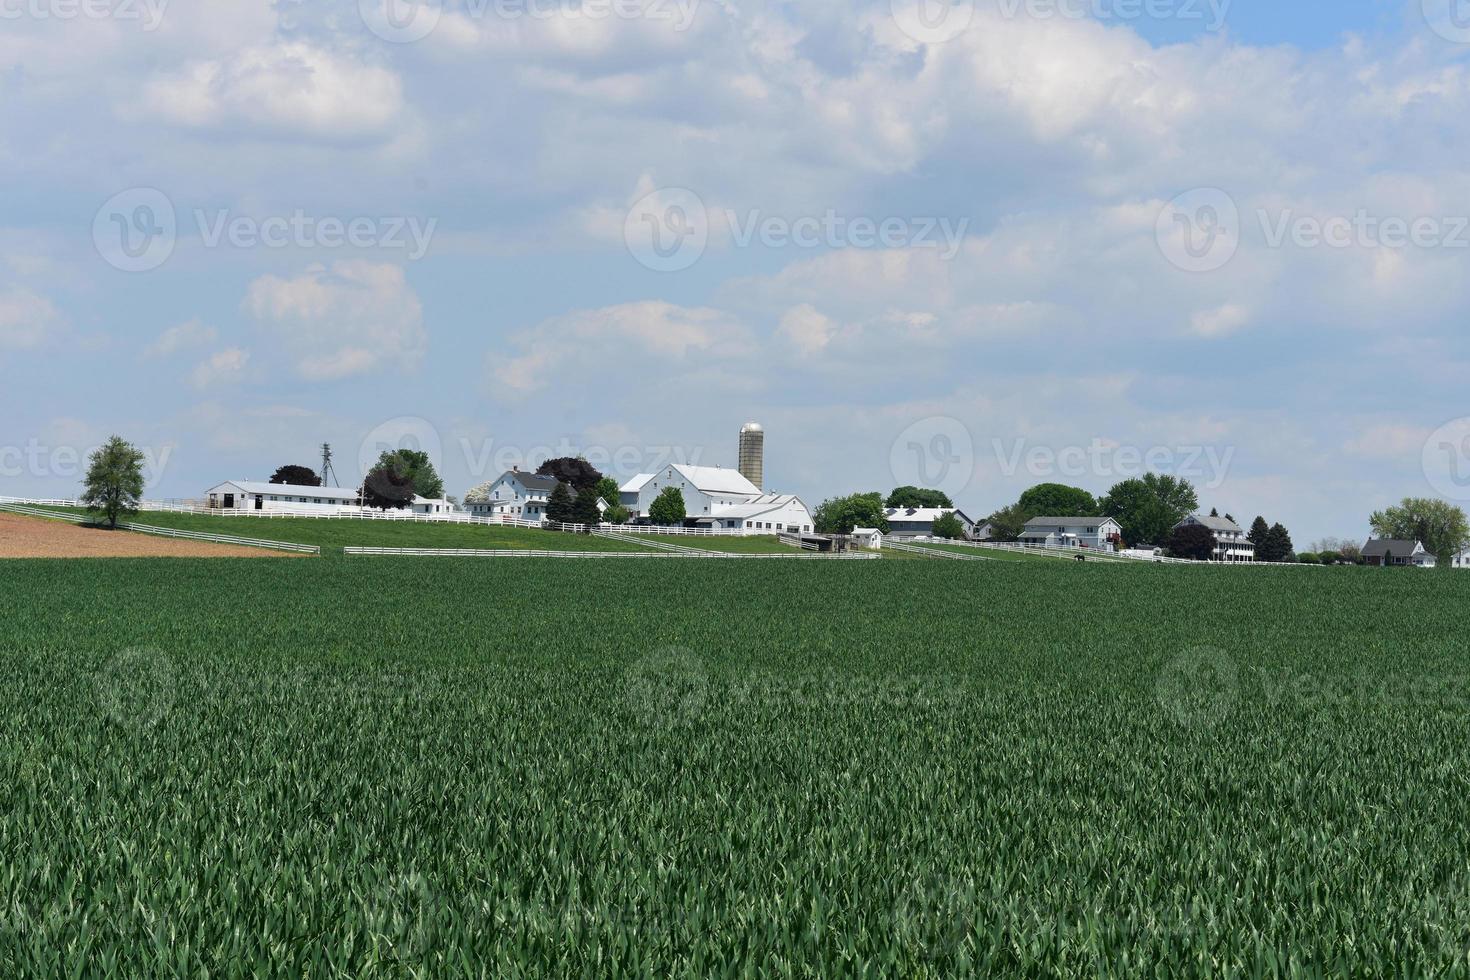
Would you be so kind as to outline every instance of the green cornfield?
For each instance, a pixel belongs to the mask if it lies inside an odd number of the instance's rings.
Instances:
[[[1356,569],[1212,569],[1028,563],[285,559],[0,562],[0,976],[449,977],[1441,976],[1470,973],[1470,576]]]

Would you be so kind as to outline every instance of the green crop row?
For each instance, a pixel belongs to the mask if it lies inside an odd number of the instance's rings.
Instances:
[[[1441,976],[1470,968],[1470,791],[1470,666],[1464,653],[1470,577],[1405,573],[1360,574],[1026,563],[581,562],[574,561],[0,562],[0,976],[661,976]]]

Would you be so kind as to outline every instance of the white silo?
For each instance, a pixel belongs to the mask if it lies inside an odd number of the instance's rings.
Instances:
[[[740,429],[738,463],[739,472],[755,486],[763,489],[763,473],[764,429],[759,423],[753,421],[746,424]]]

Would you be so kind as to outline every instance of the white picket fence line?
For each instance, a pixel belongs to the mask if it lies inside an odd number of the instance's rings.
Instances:
[[[549,558],[596,558],[671,559],[694,560],[704,559],[723,560],[786,560],[809,561],[832,560],[877,560],[882,556],[874,554],[815,554],[805,553],[779,554],[756,554],[713,552],[668,552],[664,551],[628,552],[549,551],[545,550],[477,550],[344,547],[344,555],[355,556],[514,558],[538,557]]]
[[[319,546],[212,534],[159,527],[131,522],[118,522],[118,529],[156,536],[258,548],[301,554],[320,555]],[[0,500],[0,509],[29,516],[63,520],[75,524],[91,523],[90,516],[61,513],[10,503],[6,500]]]
[[[884,543],[884,548],[906,553],[920,554],[929,557],[957,560],[994,562],[998,559],[980,555],[965,555],[950,551],[903,543],[890,540]]]

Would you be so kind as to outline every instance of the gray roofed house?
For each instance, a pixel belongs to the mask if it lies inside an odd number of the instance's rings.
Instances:
[[[1361,551],[1367,565],[1377,567],[1436,567],[1436,556],[1430,555],[1421,542],[1393,539],[1374,539],[1368,541]]]
[[[1105,551],[1115,551],[1122,536],[1122,527],[1114,518],[1073,516],[1069,517],[1037,517],[1028,521],[1019,539],[1022,544],[1035,547],[1058,548],[1076,548]]]

